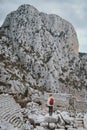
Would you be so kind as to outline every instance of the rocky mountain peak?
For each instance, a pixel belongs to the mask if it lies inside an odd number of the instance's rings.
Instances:
[[[48,14],[40,12],[37,9],[30,5],[21,5],[17,10],[12,12],[8,14],[3,24],[0,29],[0,34],[1,40],[0,38],[1,46],[0,44],[1,49],[1,53],[4,65],[1,65],[4,67],[7,63],[9,58],[10,65],[11,63],[12,71],[16,69],[15,77],[18,73],[20,80],[22,75],[23,80],[27,81],[23,83],[23,82],[20,81],[24,89],[26,82],[29,86],[34,87],[38,87],[43,88],[49,91],[55,92],[60,90],[58,89],[62,86],[66,87],[67,86],[67,82],[71,82],[69,78],[73,70],[75,73],[75,69],[77,62],[78,60],[79,62],[78,51],[78,41],[76,33],[73,26],[67,21],[63,19],[59,16],[52,14]],[[11,79],[7,76],[8,78],[4,77],[3,80],[10,79],[4,82],[10,82],[11,86],[13,86],[13,84],[16,84],[15,87],[19,81],[18,81],[14,83]],[[7,74],[8,75],[9,75],[9,71],[5,69]],[[13,67],[12,63],[16,65]],[[12,78],[14,79],[18,78],[18,75],[16,78]],[[72,86],[76,86],[73,83]],[[2,71],[2,73],[3,77],[4,75]],[[7,61],[5,59],[6,57]]]
[[[42,41],[46,38],[42,39],[43,35],[45,38],[45,35],[49,37],[47,38],[49,39],[45,40],[51,43],[50,45],[54,43],[56,41],[59,45],[61,43],[63,47],[64,46],[69,46],[68,52],[72,50],[75,54],[78,54],[78,42],[77,38],[76,33],[72,25],[68,22],[60,17],[56,15],[50,14],[50,15],[43,13],[40,12],[32,6],[30,5],[22,5],[15,11],[11,13],[7,16],[5,21],[3,25],[2,26],[2,31],[4,27],[4,29],[6,36],[10,37],[12,40],[12,42],[15,42],[17,44],[22,43],[22,44],[26,42],[27,44],[31,44],[33,45],[35,43],[29,43],[30,39],[35,39],[37,45],[37,43],[39,39],[39,44],[42,44]],[[62,41],[62,43],[60,42]]]

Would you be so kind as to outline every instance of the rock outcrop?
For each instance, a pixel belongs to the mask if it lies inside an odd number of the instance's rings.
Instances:
[[[9,81],[12,87],[13,89],[14,87],[14,83],[16,87],[18,83],[20,87],[21,85],[24,90],[25,85],[18,80],[16,82],[11,80],[13,82],[10,82],[11,78],[20,79],[22,78],[28,81],[29,86],[34,86],[41,87],[46,90],[55,92],[58,91],[59,87],[61,87],[61,75],[65,72],[63,81],[68,76],[70,67],[69,68],[69,64],[70,58],[71,60],[73,56],[77,57],[78,55],[78,42],[77,38],[76,33],[72,25],[68,22],[57,15],[49,14],[50,15],[40,12],[32,6],[28,5],[22,5],[15,11],[7,15],[7,16],[0,30],[1,38],[0,42],[1,44],[1,54],[0,54],[2,58],[1,61],[5,59],[5,63],[1,65],[4,70],[4,66],[8,67],[7,64],[9,61],[11,65],[12,66],[10,70],[5,69],[6,73],[6,75],[10,75],[8,77],[4,75],[4,79],[10,77]],[[2,72],[2,78],[4,72]],[[7,62],[6,63],[6,58],[8,60]],[[6,79],[4,82],[7,83]]]

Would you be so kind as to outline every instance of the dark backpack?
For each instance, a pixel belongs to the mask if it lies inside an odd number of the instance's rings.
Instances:
[[[50,98],[50,102],[49,103],[50,105],[54,105],[54,99],[52,98]]]

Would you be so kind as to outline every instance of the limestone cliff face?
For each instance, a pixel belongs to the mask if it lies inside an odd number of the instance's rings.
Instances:
[[[15,11],[8,14],[1,28],[0,29],[0,50],[1,61],[0,66],[2,70],[1,73],[1,81],[0,81],[3,87],[3,90],[7,85],[9,89],[9,91],[20,91],[20,89],[24,91],[24,88],[31,86],[31,87],[35,87],[45,89],[49,91],[51,91],[56,92],[60,90],[61,86],[67,86],[67,82],[69,81],[69,75],[71,71],[75,69],[75,64],[76,66],[77,61],[79,61],[78,52],[78,42],[77,38],[76,33],[72,25],[68,22],[57,15],[49,14],[50,15],[40,12],[32,6],[28,5],[22,5]]]
[[[25,44],[29,46],[33,46],[35,52],[38,51],[39,51],[40,54],[42,50],[43,51],[44,51],[43,48],[48,48],[46,47],[50,46],[53,48],[50,50],[55,51],[56,51],[56,47],[60,51],[65,50],[62,48],[64,48],[69,51],[71,51],[71,49],[74,53],[78,54],[78,43],[76,33],[72,25],[68,22],[60,17],[56,15],[50,14],[50,15],[43,13],[39,12],[38,10],[33,7],[29,5],[23,5],[19,7],[18,10],[13,12],[8,15],[2,27],[4,29],[6,36],[7,36],[12,39],[12,42],[16,45],[14,45],[18,50],[17,45],[17,43],[19,48],[19,45],[23,45]]]

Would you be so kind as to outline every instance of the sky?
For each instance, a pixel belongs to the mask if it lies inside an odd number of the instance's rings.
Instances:
[[[55,14],[70,22],[74,27],[77,34],[77,36],[79,43],[79,52],[87,53],[87,20],[86,22],[87,18],[87,0],[0,0],[0,26],[1,26],[5,19],[8,13],[10,13],[12,11],[16,10],[20,5],[24,4],[28,4],[32,5],[36,8],[41,12],[47,13],[50,14]]]

